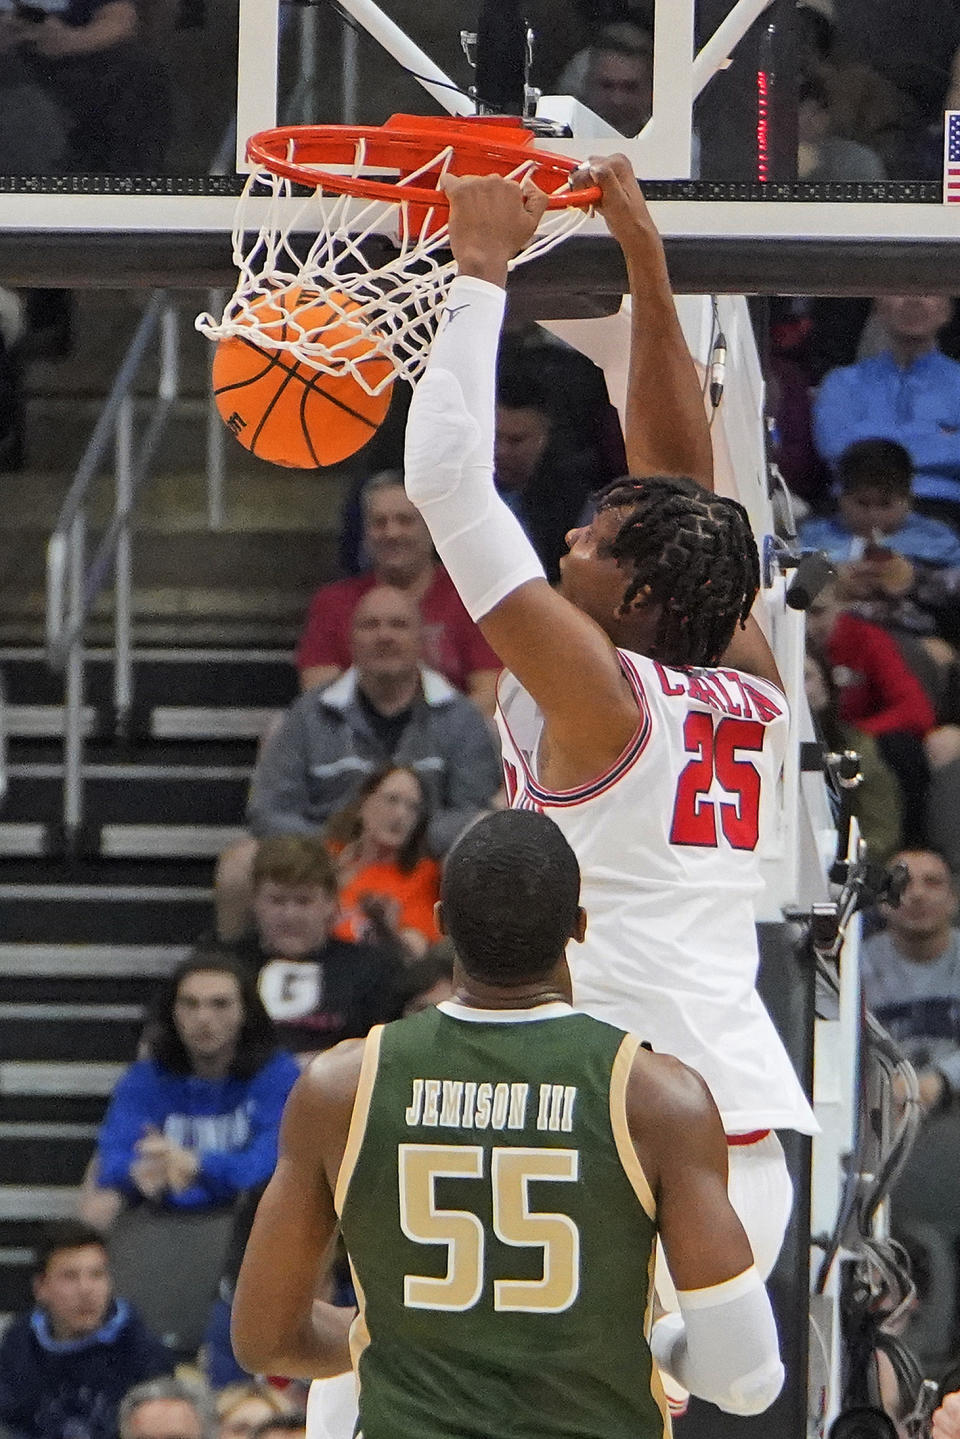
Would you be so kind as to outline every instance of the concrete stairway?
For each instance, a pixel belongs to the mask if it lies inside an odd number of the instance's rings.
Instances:
[[[49,674],[38,651],[25,647],[0,650],[9,696],[9,793],[0,818],[0,1316],[29,1303],[29,1265],[41,1221],[70,1213],[112,1085],[135,1053],[145,1011],[160,979],[212,925],[210,885],[214,855],[241,827],[246,787],[263,719],[289,700],[297,683],[285,652],[191,649],[138,651],[135,671],[140,734],[120,749],[106,739],[90,740],[85,853],[69,859],[57,847],[62,775],[62,718],[56,677]],[[105,654],[90,655],[89,724],[95,734],[108,694],[109,668]]]

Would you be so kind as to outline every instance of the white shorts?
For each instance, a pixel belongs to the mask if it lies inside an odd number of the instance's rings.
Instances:
[[[774,1267],[781,1248],[793,1205],[793,1186],[786,1164],[783,1148],[776,1134],[772,1132],[750,1145],[728,1145],[728,1193],[733,1207],[743,1225],[753,1250],[755,1264],[765,1280]],[[678,1307],[674,1288],[662,1249],[658,1245],[655,1280],[658,1299],[665,1310],[672,1311]]]

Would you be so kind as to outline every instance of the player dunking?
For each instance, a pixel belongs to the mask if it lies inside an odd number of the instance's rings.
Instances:
[[[559,594],[551,589],[529,543],[492,483],[495,370],[508,261],[536,227],[544,202],[536,188],[495,177],[448,179],[451,245],[459,265],[448,312],[411,405],[406,441],[405,483],[469,612],[504,663],[499,714],[509,795],[514,807],[541,809],[563,829],[580,862],[591,925],[585,944],[571,958],[575,1003],[590,1014],[625,1026],[699,1070],[714,1093],[730,1142],[730,1193],[764,1275],[776,1260],[793,1198],[776,1127],[813,1132],[817,1124],[754,985],[758,960],[753,899],[760,886],[758,857],[773,819],[789,720],[774,659],[750,611],[760,582],[756,547],[743,508],[712,493],[712,453],[700,388],[673,306],[662,245],[625,157],[591,161],[591,177],[602,187],[602,214],[625,254],[633,304],[626,437],[632,476],[602,492],[593,523],[570,533]]]
[[[661,1439],[669,1430],[646,1332],[651,1249],[659,1232],[678,1283],[681,1318],[668,1334],[658,1325],[659,1357],[696,1393],[734,1414],[758,1414],[775,1399],[784,1378],[769,1301],[725,1189],[726,1153],[718,1114],[702,1081],[671,1057],[647,1054],[636,1037],[572,1010],[564,947],[585,935],[577,860],[556,825],[542,815],[506,811],[482,819],[454,848],[443,877],[441,921],[456,945],[455,999],[321,1055],[297,1083],[283,1119],[278,1166],[258,1209],[236,1288],[232,1332],[237,1358],[249,1371],[314,1376],[355,1366],[359,1383],[359,1433],[367,1439],[446,1439],[453,1435],[501,1439],[523,1434],[592,1439]],[[317,1275],[339,1218],[355,1276],[360,1312],[348,1336],[346,1314],[313,1299]]]

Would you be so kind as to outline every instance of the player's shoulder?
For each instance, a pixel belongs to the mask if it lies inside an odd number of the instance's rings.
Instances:
[[[643,1124],[676,1135],[693,1134],[704,1125],[711,1130],[719,1123],[719,1114],[709,1088],[700,1074],[675,1056],[649,1050],[641,1045],[633,1055],[627,1086],[628,1113]]]
[[[299,1086],[308,1102],[317,1107],[353,1103],[368,1045],[378,1043],[380,1026],[364,1039],[347,1039],[315,1056],[303,1070]]]

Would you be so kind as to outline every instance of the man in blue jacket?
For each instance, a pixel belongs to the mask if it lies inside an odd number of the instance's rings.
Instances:
[[[148,1379],[173,1373],[174,1357],[146,1327],[125,1300],[114,1295],[107,1254],[101,1234],[79,1221],[69,1220],[48,1225],[38,1248],[33,1284],[36,1307],[12,1321],[0,1345],[0,1424],[19,1439],[114,1439],[118,1403],[129,1388]]]

